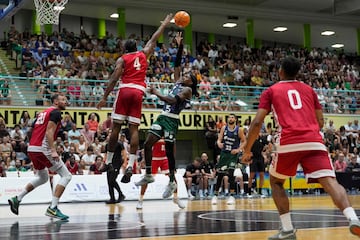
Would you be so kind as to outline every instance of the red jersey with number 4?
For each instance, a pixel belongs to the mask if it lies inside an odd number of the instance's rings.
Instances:
[[[50,107],[44,111],[39,114],[34,125],[31,138],[29,144],[28,151],[37,152],[39,152],[50,149],[47,138],[46,137],[46,131],[49,121],[53,121],[57,126],[56,130],[54,134],[54,139],[56,139],[57,133],[61,125],[61,114],[60,110],[54,107]]]
[[[278,138],[277,140],[278,144],[283,145],[311,142],[324,143],[320,132],[320,128],[317,121],[315,110],[322,108],[318,100],[317,95],[311,87],[302,82],[294,80],[292,81],[282,81],[272,86],[263,92],[260,98],[259,108],[268,110],[273,112],[275,122],[278,128]]]
[[[152,160],[167,160],[165,147],[165,143],[164,139],[160,139],[160,140],[156,142],[153,146],[152,151],[153,151],[152,156]]]
[[[122,84],[126,85],[129,84],[134,84],[146,87],[145,78],[148,65],[147,60],[145,53],[141,51],[140,51],[125,54],[121,57],[124,61],[124,66],[123,73],[121,78],[122,82]]]

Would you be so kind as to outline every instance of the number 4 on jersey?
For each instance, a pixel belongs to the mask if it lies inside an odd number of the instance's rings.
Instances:
[[[136,57],[134,61],[134,64],[133,65],[136,70],[140,70],[141,68],[141,64],[139,58],[140,57]]]

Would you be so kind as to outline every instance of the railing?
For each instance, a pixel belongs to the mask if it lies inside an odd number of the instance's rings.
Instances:
[[[2,105],[25,106],[46,105],[50,105],[50,95],[56,92],[60,92],[67,95],[71,106],[76,107],[95,107],[96,103],[102,98],[104,89],[106,88],[107,80],[76,79],[54,78],[32,78],[9,76],[1,76],[0,83],[0,94],[9,90],[11,96],[7,97],[0,95],[0,101]],[[251,87],[228,85],[211,85],[210,90],[200,90],[204,87],[199,84],[199,90],[200,96],[192,99],[194,109],[199,110],[232,111],[256,111],[259,101],[259,96],[265,88],[261,87]],[[357,113],[360,106],[360,91],[340,90],[335,89],[321,90],[315,89],[319,99],[326,113]],[[145,108],[161,108],[163,104],[155,95],[145,94],[143,103]],[[148,84],[154,84],[162,94],[166,95],[174,84],[172,83],[152,82]],[[111,107],[115,99],[117,89],[116,87],[108,97],[107,107]],[[6,80],[9,84],[9,89],[2,87]]]

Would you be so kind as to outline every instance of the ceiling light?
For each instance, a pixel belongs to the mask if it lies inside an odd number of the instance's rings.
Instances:
[[[114,13],[110,15],[110,18],[119,18],[119,14],[118,13]]]
[[[336,48],[340,48],[344,47],[344,44],[341,44],[337,43],[339,44],[334,44],[330,47]]]
[[[330,36],[336,33],[333,31],[324,31],[320,33],[322,34],[320,35],[326,36]]]
[[[278,32],[283,32],[287,30],[287,28],[285,27],[275,27],[273,30],[273,31]]]
[[[223,26],[225,28],[233,28],[237,26],[237,24],[236,23],[228,22],[226,23],[224,23]]]
[[[53,10],[54,9],[56,11],[61,11],[65,9],[65,7],[63,6],[54,6]]]

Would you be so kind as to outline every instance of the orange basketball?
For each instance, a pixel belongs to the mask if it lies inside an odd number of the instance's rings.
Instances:
[[[187,12],[183,11],[178,11],[175,15],[174,17],[175,23],[177,26],[182,27],[186,27],[190,22],[190,16]]]

